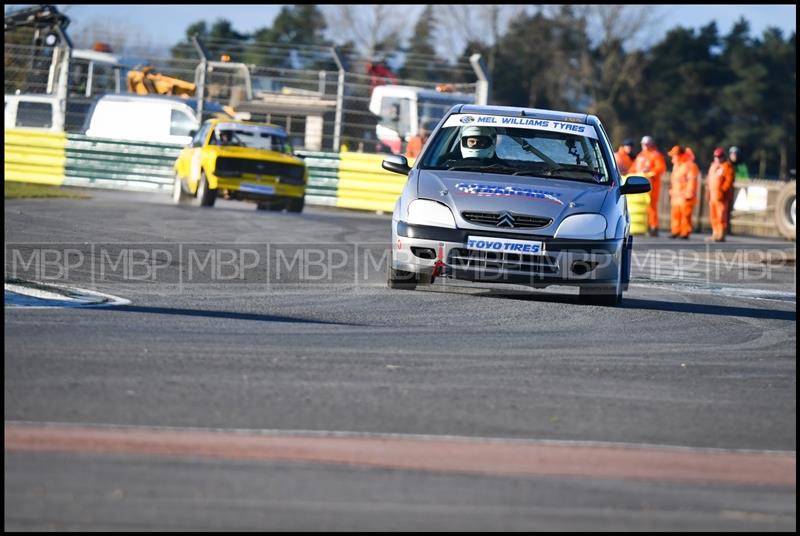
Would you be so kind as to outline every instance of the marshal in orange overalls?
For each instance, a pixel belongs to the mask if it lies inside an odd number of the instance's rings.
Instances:
[[[712,241],[724,241],[727,230],[727,221],[728,205],[730,201],[730,191],[732,190],[735,177],[735,171],[732,164],[726,158],[723,150],[719,148],[714,151],[714,160],[709,169],[707,177],[708,198],[710,207],[710,217],[712,229]]]
[[[658,224],[658,203],[660,194],[661,178],[662,174],[666,171],[666,163],[663,155],[656,149],[655,144],[651,142],[647,143],[642,142],[642,150],[637,156],[629,172],[631,174],[645,176],[651,182],[650,203],[648,210],[648,223],[651,235],[657,234]]]
[[[630,153],[625,149],[625,146],[620,146],[615,153],[615,158],[620,174],[624,175],[629,173],[629,171],[633,163]]]
[[[698,180],[700,172],[695,160],[693,150],[676,146],[668,153],[672,158],[673,167],[670,179],[671,221],[671,229],[672,237],[688,239],[693,229],[691,221],[692,214],[697,198]]]

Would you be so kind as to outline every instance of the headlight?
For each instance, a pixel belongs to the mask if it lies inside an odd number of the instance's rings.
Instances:
[[[408,217],[407,222],[411,224],[426,225],[456,229],[455,221],[451,211],[447,206],[434,201],[422,199],[416,199],[409,204],[408,211]]]
[[[553,238],[579,239],[590,240],[601,240],[605,238],[605,232],[607,225],[606,219],[602,215],[596,214],[579,214],[566,217],[559,226]]]

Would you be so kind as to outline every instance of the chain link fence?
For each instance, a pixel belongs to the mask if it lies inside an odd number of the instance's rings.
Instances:
[[[85,131],[87,115],[96,96],[108,93],[141,93],[182,94],[190,100],[202,90],[205,100],[220,103],[230,115],[276,124],[286,129],[297,149],[333,151],[402,152],[408,140],[417,133],[421,123],[438,121],[453,104],[475,102],[476,83],[463,81],[477,79],[470,66],[464,63],[439,68],[435,81],[402,79],[376,61],[370,61],[352,53],[336,56],[332,48],[289,46],[271,43],[244,47],[241,42],[204,42],[208,50],[208,62],[202,63],[200,54],[187,45],[144,49],[127,48],[120,54],[94,50],[86,43],[76,42],[70,54],[68,86],[64,126],[66,132],[79,133]],[[55,47],[35,46],[5,35],[5,94],[55,95],[58,69],[52,60]],[[425,58],[406,58],[406,65],[423,64]],[[384,86],[378,99],[375,90]]]

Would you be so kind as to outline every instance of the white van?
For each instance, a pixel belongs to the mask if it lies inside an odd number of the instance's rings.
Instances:
[[[144,96],[132,95],[105,95],[98,98],[87,116],[85,134],[91,137],[95,137],[158,143],[186,145],[190,143],[192,131],[196,131],[199,126],[194,110],[184,99],[162,96]]]
[[[64,117],[59,101],[55,96],[49,95],[17,94],[5,95],[5,105],[4,122],[5,128],[25,128],[57,132],[63,131],[64,127],[63,121]]]

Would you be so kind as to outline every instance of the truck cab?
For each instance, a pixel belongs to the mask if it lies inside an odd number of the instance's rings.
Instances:
[[[470,104],[475,102],[475,95],[453,92],[449,86],[441,87],[437,90],[424,89],[419,87],[398,85],[382,85],[374,88],[370,100],[369,111],[381,118],[376,127],[376,138],[396,154],[402,152],[403,145],[419,133],[419,125],[431,122],[437,123],[455,104]]]
[[[71,51],[70,65],[69,92],[70,96],[90,97],[101,94],[110,93],[120,93],[125,91],[126,79],[123,72],[124,68],[118,57],[108,52],[89,49],[75,49]]]
[[[56,132],[64,131],[63,116],[59,99],[52,95],[30,94],[19,93],[4,96],[5,103],[4,124],[6,128],[24,128]]]

